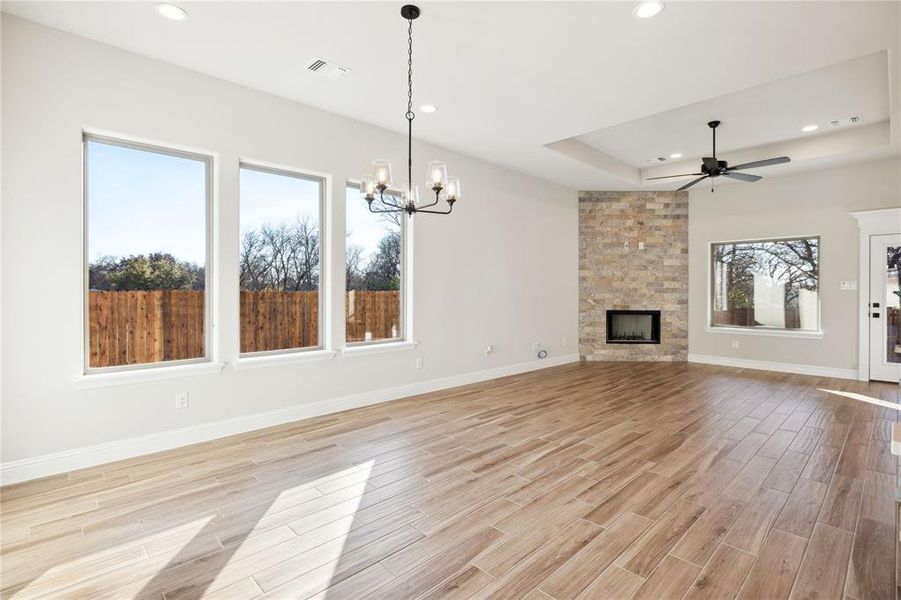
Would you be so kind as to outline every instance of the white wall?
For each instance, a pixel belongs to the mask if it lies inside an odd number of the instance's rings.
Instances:
[[[858,225],[848,212],[901,206],[901,161],[890,159],[834,169],[776,178],[766,178],[753,184],[737,183],[717,187],[715,193],[700,185],[689,194],[689,360],[704,357],[721,357],[727,364],[730,359],[749,360],[812,366],[817,372],[856,377],[858,336],[858,297],[856,291],[840,291],[840,280],[858,280]],[[822,339],[808,339],[706,332],[708,304],[708,246],[710,242],[790,236],[795,235],[820,235],[820,298]],[[739,349],[732,349],[733,340],[739,341]]]
[[[83,127],[216,154],[216,248],[220,275],[212,291],[219,297],[221,358],[228,363],[237,357],[238,160],[244,158],[330,173],[334,183],[330,199],[336,224],[344,221],[344,180],[358,177],[371,159],[388,154],[396,166],[404,161],[404,136],[4,15],[2,34],[2,459],[5,463],[140,436],[381,389],[413,384],[532,361],[531,341],[544,342],[553,358],[577,352],[577,194],[572,191],[424,143],[414,143],[414,155],[424,178],[426,160],[442,157],[462,180],[465,194],[451,217],[415,217],[414,309],[417,350],[239,371],[229,366],[217,374],[77,391],[72,383],[82,370],[81,145]],[[327,248],[332,255],[334,336],[343,341],[343,236],[340,227]],[[191,407],[176,412],[173,393],[188,390]],[[136,444],[120,448],[110,456],[146,448]],[[487,343],[496,349],[489,359],[482,352]],[[416,371],[414,358],[423,357],[425,368]],[[398,106],[398,127],[403,126],[402,105]]]

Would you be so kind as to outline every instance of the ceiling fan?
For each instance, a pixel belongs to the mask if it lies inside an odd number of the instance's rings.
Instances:
[[[721,176],[748,182],[754,182],[760,180],[760,176],[737,172],[741,169],[755,168],[790,162],[790,157],[784,156],[746,163],[730,167],[726,161],[716,159],[716,128],[722,123],[717,120],[707,122],[712,131],[713,141],[713,157],[703,157],[700,172],[695,173],[647,178],[647,180],[655,180],[691,176],[701,176],[681,187],[676,191],[682,191],[687,189],[707,178],[715,178]]]

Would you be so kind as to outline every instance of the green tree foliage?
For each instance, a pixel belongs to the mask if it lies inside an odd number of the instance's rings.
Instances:
[[[181,261],[168,253],[156,252],[148,255],[134,255],[127,257],[103,257],[89,265],[89,282],[91,290],[203,290],[205,285],[204,268],[188,261]]]
[[[373,290],[400,290],[401,236],[396,230],[388,233],[380,240],[377,253],[370,260],[362,279],[363,287],[358,289]]]

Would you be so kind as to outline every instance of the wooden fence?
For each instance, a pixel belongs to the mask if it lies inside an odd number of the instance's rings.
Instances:
[[[204,356],[204,291],[155,290],[151,291],[91,291],[89,295],[89,363],[91,367],[103,367],[197,358]],[[319,342],[319,301],[317,292],[294,292],[261,291],[240,293],[240,352],[252,352],[317,346]],[[351,291],[345,296],[347,342],[396,337],[399,333],[399,293],[395,291]]]
[[[91,291],[89,295],[89,312],[88,316],[90,367],[102,367],[196,358],[204,356],[204,291],[154,290],[150,291]]]

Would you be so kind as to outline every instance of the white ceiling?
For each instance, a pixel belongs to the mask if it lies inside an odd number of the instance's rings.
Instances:
[[[576,138],[636,168],[644,168],[659,165],[658,157],[669,158],[672,153],[681,153],[685,158],[711,156],[711,131],[705,123],[714,119],[722,121],[717,130],[717,150],[725,153],[733,150],[777,142],[800,137],[814,137],[836,131],[829,124],[831,120],[857,115],[862,117],[861,125],[888,121],[889,113],[887,53],[880,52],[718,97],[589,133]],[[802,133],[801,127],[814,123],[821,128],[811,133]]]
[[[728,123],[722,131],[723,147],[745,148],[797,136],[789,125],[809,109],[811,121],[833,117],[820,109],[865,104],[860,113],[885,114],[891,118],[891,146],[881,153],[898,153],[901,100],[896,93],[880,106],[879,93],[853,95],[841,86],[828,96],[801,94],[773,83],[781,97],[793,97],[789,110],[748,102],[743,108],[741,91],[796,76],[857,58],[865,65],[854,72],[869,76],[877,61],[888,61],[888,90],[901,89],[898,55],[901,31],[901,2],[679,2],[671,0],[661,15],[643,21],[632,17],[633,2],[425,2],[415,27],[414,101],[437,104],[439,112],[416,118],[415,136],[489,161],[581,189],[634,189],[642,186],[639,177],[625,176],[652,147],[658,152],[706,153],[707,140],[703,117],[699,126],[651,119],[639,145],[628,135],[608,151],[623,157],[620,164],[602,168],[545,146],[551,143],[620,125],[722,97],[729,99],[718,116]],[[398,131],[405,130],[406,24],[399,15],[400,2],[176,2],[191,14],[183,23],[157,17],[153,2],[83,2],[3,1],[4,11],[95,40]],[[318,55],[353,69],[350,75],[333,82],[303,72],[306,61]],[[859,160],[873,151],[850,150],[842,160]]]

